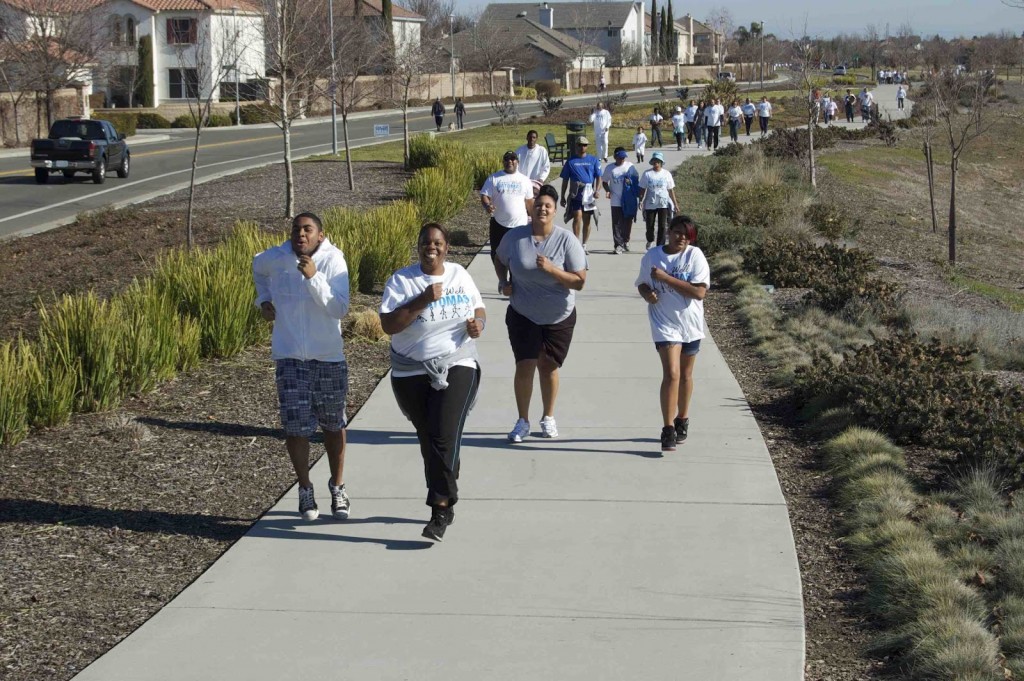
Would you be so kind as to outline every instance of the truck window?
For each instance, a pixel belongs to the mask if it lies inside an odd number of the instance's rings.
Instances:
[[[55,122],[51,129],[49,137],[53,139],[64,137],[76,137],[93,140],[100,139],[106,139],[106,135],[101,124],[95,121],[85,121],[61,120]]]

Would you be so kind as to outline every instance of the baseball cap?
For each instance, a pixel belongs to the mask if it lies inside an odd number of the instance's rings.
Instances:
[[[516,153],[510,150],[505,152],[502,159],[503,161],[514,160],[518,160]]]
[[[658,161],[664,163],[664,159],[663,154],[659,151],[657,151],[652,154],[650,162],[652,165],[656,159]]]
[[[623,158],[627,158],[628,154],[626,150],[622,147],[615,148],[614,157],[617,159]]]
[[[577,138],[577,144],[580,145],[589,145],[589,141],[585,136],[581,136]]]

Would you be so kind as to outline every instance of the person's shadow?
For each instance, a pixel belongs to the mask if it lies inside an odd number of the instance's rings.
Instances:
[[[325,541],[336,541],[359,544],[364,543],[381,544],[388,550],[421,550],[429,548],[435,544],[430,541],[393,539],[355,536],[342,534],[301,531],[301,529],[326,522],[334,525],[340,529],[349,526],[369,524],[383,524],[387,525],[402,524],[425,525],[421,520],[383,516],[374,516],[366,518],[355,518],[344,521],[335,521],[329,517],[320,519],[311,523],[300,519],[292,513],[283,511],[270,511],[261,520],[256,523],[247,535],[249,537],[275,539],[295,539]]]

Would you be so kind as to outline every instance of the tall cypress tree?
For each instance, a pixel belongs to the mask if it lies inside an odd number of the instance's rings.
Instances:
[[[650,53],[651,63],[658,63],[660,56],[658,32],[658,14],[656,0],[651,0],[651,16],[650,39]]]
[[[659,36],[660,38],[662,62],[666,62],[669,60],[668,47],[668,33],[667,14],[664,8],[661,12],[661,24]]]
[[[395,50],[393,27],[393,11],[392,0],[382,0],[381,4],[382,8],[382,15],[385,33],[385,38],[389,53],[388,57]],[[362,0],[359,0],[357,4],[362,5]]]
[[[137,106],[147,107],[153,107],[154,103],[153,53],[151,36],[140,36],[138,43],[138,64],[139,76],[135,84],[136,88],[134,99]]]
[[[667,60],[672,62],[676,61],[677,44],[675,26],[672,5],[672,0],[668,0],[667,9],[668,18],[667,21],[667,27],[666,42],[668,47],[667,52]]]

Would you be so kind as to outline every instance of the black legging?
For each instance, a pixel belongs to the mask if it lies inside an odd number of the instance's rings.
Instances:
[[[762,134],[767,134],[769,126],[769,121],[770,117],[763,116],[759,116],[759,120],[760,128]]]
[[[681,131],[675,131],[674,134],[676,141],[677,146],[677,150],[681,149],[683,143],[684,133]]]
[[[663,208],[659,209],[650,209],[644,211],[646,230],[646,241],[652,242],[656,245],[663,245],[671,210],[670,208]],[[654,240],[654,229],[655,221],[657,221],[657,241]]]
[[[448,370],[448,387],[442,390],[431,388],[429,376],[424,375],[396,378],[392,376],[392,385],[399,407],[415,427],[424,464],[427,492],[426,505],[433,506],[446,498],[450,507],[458,501],[457,481],[460,465],[459,456],[461,439],[467,416],[475,398],[479,386],[480,370],[475,368],[455,366]]]
[[[685,122],[687,133],[687,139],[688,143],[693,143],[695,135],[695,124],[693,121]]]
[[[720,126],[707,126],[706,131],[706,146],[709,148],[717,149],[719,144]]]
[[[744,118],[746,135],[750,137],[750,132],[751,128],[754,118],[753,116],[746,116],[745,114]]]

